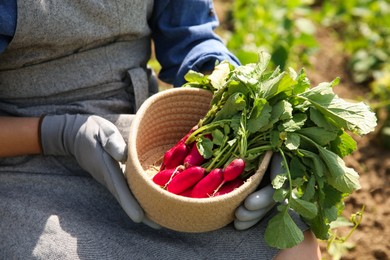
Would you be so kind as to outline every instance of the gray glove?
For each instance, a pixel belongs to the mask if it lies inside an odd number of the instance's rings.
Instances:
[[[270,184],[259,190],[254,192],[248,196],[240,207],[238,207],[235,213],[236,218],[234,222],[234,225],[237,230],[243,230],[247,229],[251,227],[257,223],[274,207],[276,203],[273,198],[275,190],[273,189],[272,184]],[[270,169],[270,174],[271,182],[277,174],[282,173],[282,156],[278,153],[274,153],[271,160]]]
[[[118,162],[125,162],[127,155],[127,146],[122,136],[116,126],[109,121],[98,116],[76,115],[49,115],[44,117],[40,126],[42,151],[44,155],[70,155],[74,157],[82,168],[91,174],[96,180],[102,184],[112,193],[129,217],[135,222],[143,222],[151,226],[155,225],[145,218],[143,210],[131,193],[129,189],[123,173]]]

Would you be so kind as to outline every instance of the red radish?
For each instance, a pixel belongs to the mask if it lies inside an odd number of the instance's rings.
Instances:
[[[212,196],[215,191],[220,185],[223,181],[224,179],[223,174],[223,170],[218,168],[217,168],[215,169],[214,169],[197,183],[192,190],[191,197],[196,198],[206,198]]]
[[[188,188],[190,189],[187,189],[183,192],[178,195],[186,197],[191,197],[192,189],[192,187]]]
[[[165,153],[164,156],[163,163],[161,168],[164,169],[170,169],[175,168],[182,164],[183,164],[184,158],[187,156],[188,152],[188,148],[185,143],[179,143]]]
[[[222,183],[218,186],[215,192],[216,194],[226,182],[232,181],[238,178],[243,172],[245,168],[245,163],[243,159],[239,158],[235,159],[228,164],[223,171],[224,179]]]
[[[228,193],[241,186],[244,182],[242,179],[238,178],[231,181],[227,182],[223,185],[222,184],[221,188],[213,195],[216,196],[222,195]]]
[[[225,167],[224,172],[224,181],[231,181],[237,178],[243,172],[245,168],[245,164],[244,160],[240,158],[236,158]]]
[[[179,168],[176,168],[172,169],[167,169],[160,171],[156,174],[153,176],[152,180],[157,184],[161,186],[165,186],[175,175],[181,171]]]
[[[204,160],[204,157],[200,154],[196,144],[196,142],[194,142],[188,155],[185,157],[184,162],[184,166],[186,167],[197,166],[201,165]]]
[[[199,166],[195,166],[188,168],[179,174],[174,177],[168,184],[167,186],[167,190],[175,194],[179,194],[183,192],[187,189],[191,187],[196,184],[199,180],[203,178],[205,171],[205,169]]]
[[[164,156],[163,161],[160,168],[162,170],[166,168],[174,168],[181,164],[188,152],[188,148],[185,144],[185,143],[190,135],[196,130],[198,126],[196,125],[182,138],[171,148],[166,152],[165,152]],[[184,148],[185,145],[185,150]],[[179,156],[177,155],[180,154]],[[177,165],[175,166],[172,165]]]

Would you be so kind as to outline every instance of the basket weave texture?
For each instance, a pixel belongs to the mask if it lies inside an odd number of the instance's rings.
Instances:
[[[163,189],[152,181],[153,175],[157,172],[156,168],[160,165],[163,154],[188,132],[209,110],[212,96],[211,92],[205,90],[193,88],[175,88],[160,92],[146,100],[138,111],[131,125],[128,143],[128,158],[125,172],[129,187],[149,218],[164,227],[181,232],[203,232],[215,230],[225,226],[234,220],[234,213],[236,209],[249,194],[254,191],[260,182],[268,166],[272,153],[268,151],[263,158],[256,173],[237,189],[227,194],[215,197],[198,199],[185,197],[173,194]]]

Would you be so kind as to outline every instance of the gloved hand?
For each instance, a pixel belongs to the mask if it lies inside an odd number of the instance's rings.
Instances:
[[[40,125],[42,150],[44,155],[70,155],[74,157],[82,168],[91,174],[96,180],[102,184],[112,193],[129,217],[136,223],[143,222],[149,226],[156,227],[154,223],[145,218],[143,210],[131,193],[129,189],[123,173],[118,162],[125,162],[127,155],[127,146],[122,136],[116,126],[109,121],[99,116],[77,115],[48,115],[43,118]]]
[[[238,207],[235,213],[236,218],[234,222],[234,227],[238,230],[243,230],[247,229],[251,227],[257,223],[274,207],[276,203],[273,198],[275,190],[273,189],[272,184],[269,184],[263,188],[259,190],[254,192],[248,196],[240,207]],[[276,175],[282,173],[282,156],[278,153],[274,153],[271,160],[270,167],[270,176],[272,182]]]

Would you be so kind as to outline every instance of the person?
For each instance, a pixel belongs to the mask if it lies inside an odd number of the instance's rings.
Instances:
[[[177,232],[160,227],[148,219],[128,188],[120,163],[126,160],[126,142],[132,118],[143,101],[158,90],[155,76],[147,66],[153,41],[156,56],[162,67],[159,78],[179,88],[184,82],[184,75],[188,70],[211,71],[217,60],[227,60],[239,66],[237,58],[227,50],[220,38],[213,31],[218,24],[212,0],[179,0],[51,1],[0,1],[0,254],[1,259],[165,259],[174,257],[180,259],[290,259],[318,259],[318,245],[315,238],[304,223],[294,214],[294,219],[305,233],[305,240],[296,247],[280,251],[267,246],[263,239],[265,226],[272,213],[269,206],[272,201],[272,191],[267,191],[269,204],[253,212],[242,205],[237,211],[238,220],[233,224],[215,231],[197,234]],[[265,193],[261,188],[257,193]]]

